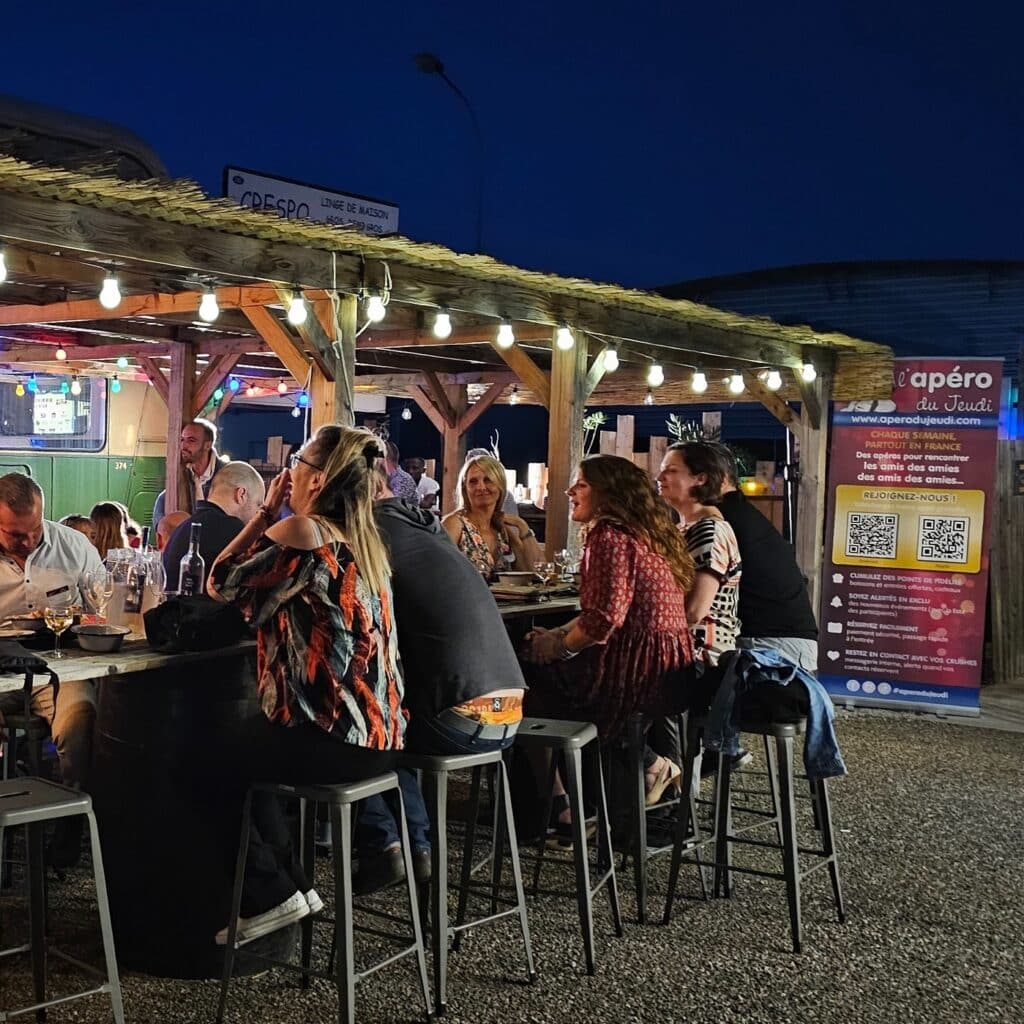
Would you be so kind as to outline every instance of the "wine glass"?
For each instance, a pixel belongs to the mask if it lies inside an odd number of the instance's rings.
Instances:
[[[554,563],[541,561],[534,562],[534,572],[543,584],[548,585],[557,581],[557,569]]]
[[[84,574],[81,583],[81,589],[90,606],[95,613],[102,618],[106,618],[106,609],[113,594],[114,584],[113,573],[104,567]]]
[[[65,656],[60,647],[60,637],[72,624],[74,616],[70,601],[63,601],[47,605],[44,610],[44,619],[46,626],[55,634],[55,647],[52,654],[55,659],[60,659]]]
[[[146,586],[148,590],[152,606],[159,605],[164,601],[167,584],[167,575],[159,554],[152,554],[147,560]]]

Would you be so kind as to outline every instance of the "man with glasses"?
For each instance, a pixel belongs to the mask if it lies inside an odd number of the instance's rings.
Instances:
[[[83,603],[78,582],[84,574],[103,569],[97,550],[81,532],[44,519],[44,496],[34,480],[16,472],[0,477],[0,618],[42,613],[47,605],[58,601],[73,604]],[[96,690],[91,680],[61,683],[56,699],[49,683],[33,689],[29,711],[49,722],[58,755],[62,783],[73,788],[85,788],[91,757]],[[71,867],[80,855],[82,816],[62,819],[48,856],[55,867]],[[22,692],[0,694],[0,726],[4,715],[23,712]]]

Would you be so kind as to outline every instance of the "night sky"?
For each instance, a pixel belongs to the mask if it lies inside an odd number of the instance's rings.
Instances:
[[[440,79],[417,72],[411,55],[433,50],[477,110],[485,141],[484,250],[512,264],[642,286],[765,267],[824,261],[917,258],[1024,258],[1021,171],[1024,155],[1024,66],[1019,57],[1022,20],[1009,3],[758,3],[543,2],[241,3],[171,4],[41,2],[3,5],[0,91],[120,123],[147,140],[176,176],[189,176],[217,195],[228,163],[398,202],[402,234],[468,251],[474,247],[477,158],[469,117]]]

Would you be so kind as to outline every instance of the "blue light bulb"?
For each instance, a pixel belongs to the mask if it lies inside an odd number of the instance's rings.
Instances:
[[[116,364],[118,368],[122,370],[127,369],[129,365],[129,361],[126,356],[122,356],[117,358]]]
[[[120,393],[122,385],[120,381],[116,375],[113,376],[110,386],[112,393]]]
[[[219,387],[213,392],[213,397],[214,401],[219,402],[224,398],[224,392],[223,388]]]
[[[60,390],[62,394],[67,395],[70,391],[70,387],[68,382],[66,379],[61,381]]]
[[[240,381],[235,377],[231,377],[229,381],[229,387],[232,392],[237,392],[240,387]]]
[[[309,405],[309,396],[305,391],[301,391],[298,396],[298,405],[304,408]]]
[[[28,391],[32,393],[36,393],[38,386],[36,379],[35,374],[31,374],[29,378],[26,386]]]

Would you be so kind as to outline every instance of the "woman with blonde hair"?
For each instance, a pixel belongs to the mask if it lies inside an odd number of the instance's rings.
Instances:
[[[89,514],[93,525],[93,542],[97,549],[101,560],[105,560],[110,549],[126,548],[130,546],[126,528],[126,519],[121,507],[117,503],[106,501],[95,504]]]
[[[443,518],[442,525],[453,541],[486,578],[508,569],[528,571],[544,558],[533,531],[522,517],[505,514],[502,510],[507,488],[505,469],[493,455],[483,454],[467,460],[460,471],[456,489],[456,510]]]
[[[393,752],[402,747],[406,719],[393,618],[388,555],[372,514],[378,480],[373,465],[382,455],[379,440],[369,431],[325,424],[268,487],[265,503],[213,564],[207,589],[211,598],[234,603],[257,630],[257,685],[263,714],[249,718],[226,744],[220,784],[235,787],[239,813],[247,786],[252,782],[331,783],[365,778],[393,768]],[[240,926],[242,940],[276,930],[323,906],[290,852],[287,828],[274,801],[259,801],[258,834],[270,849],[289,852],[269,871],[264,858],[256,858],[246,880]],[[224,824],[237,839],[239,816]],[[285,501],[295,514],[278,522]],[[226,929],[216,936],[223,943]]]

